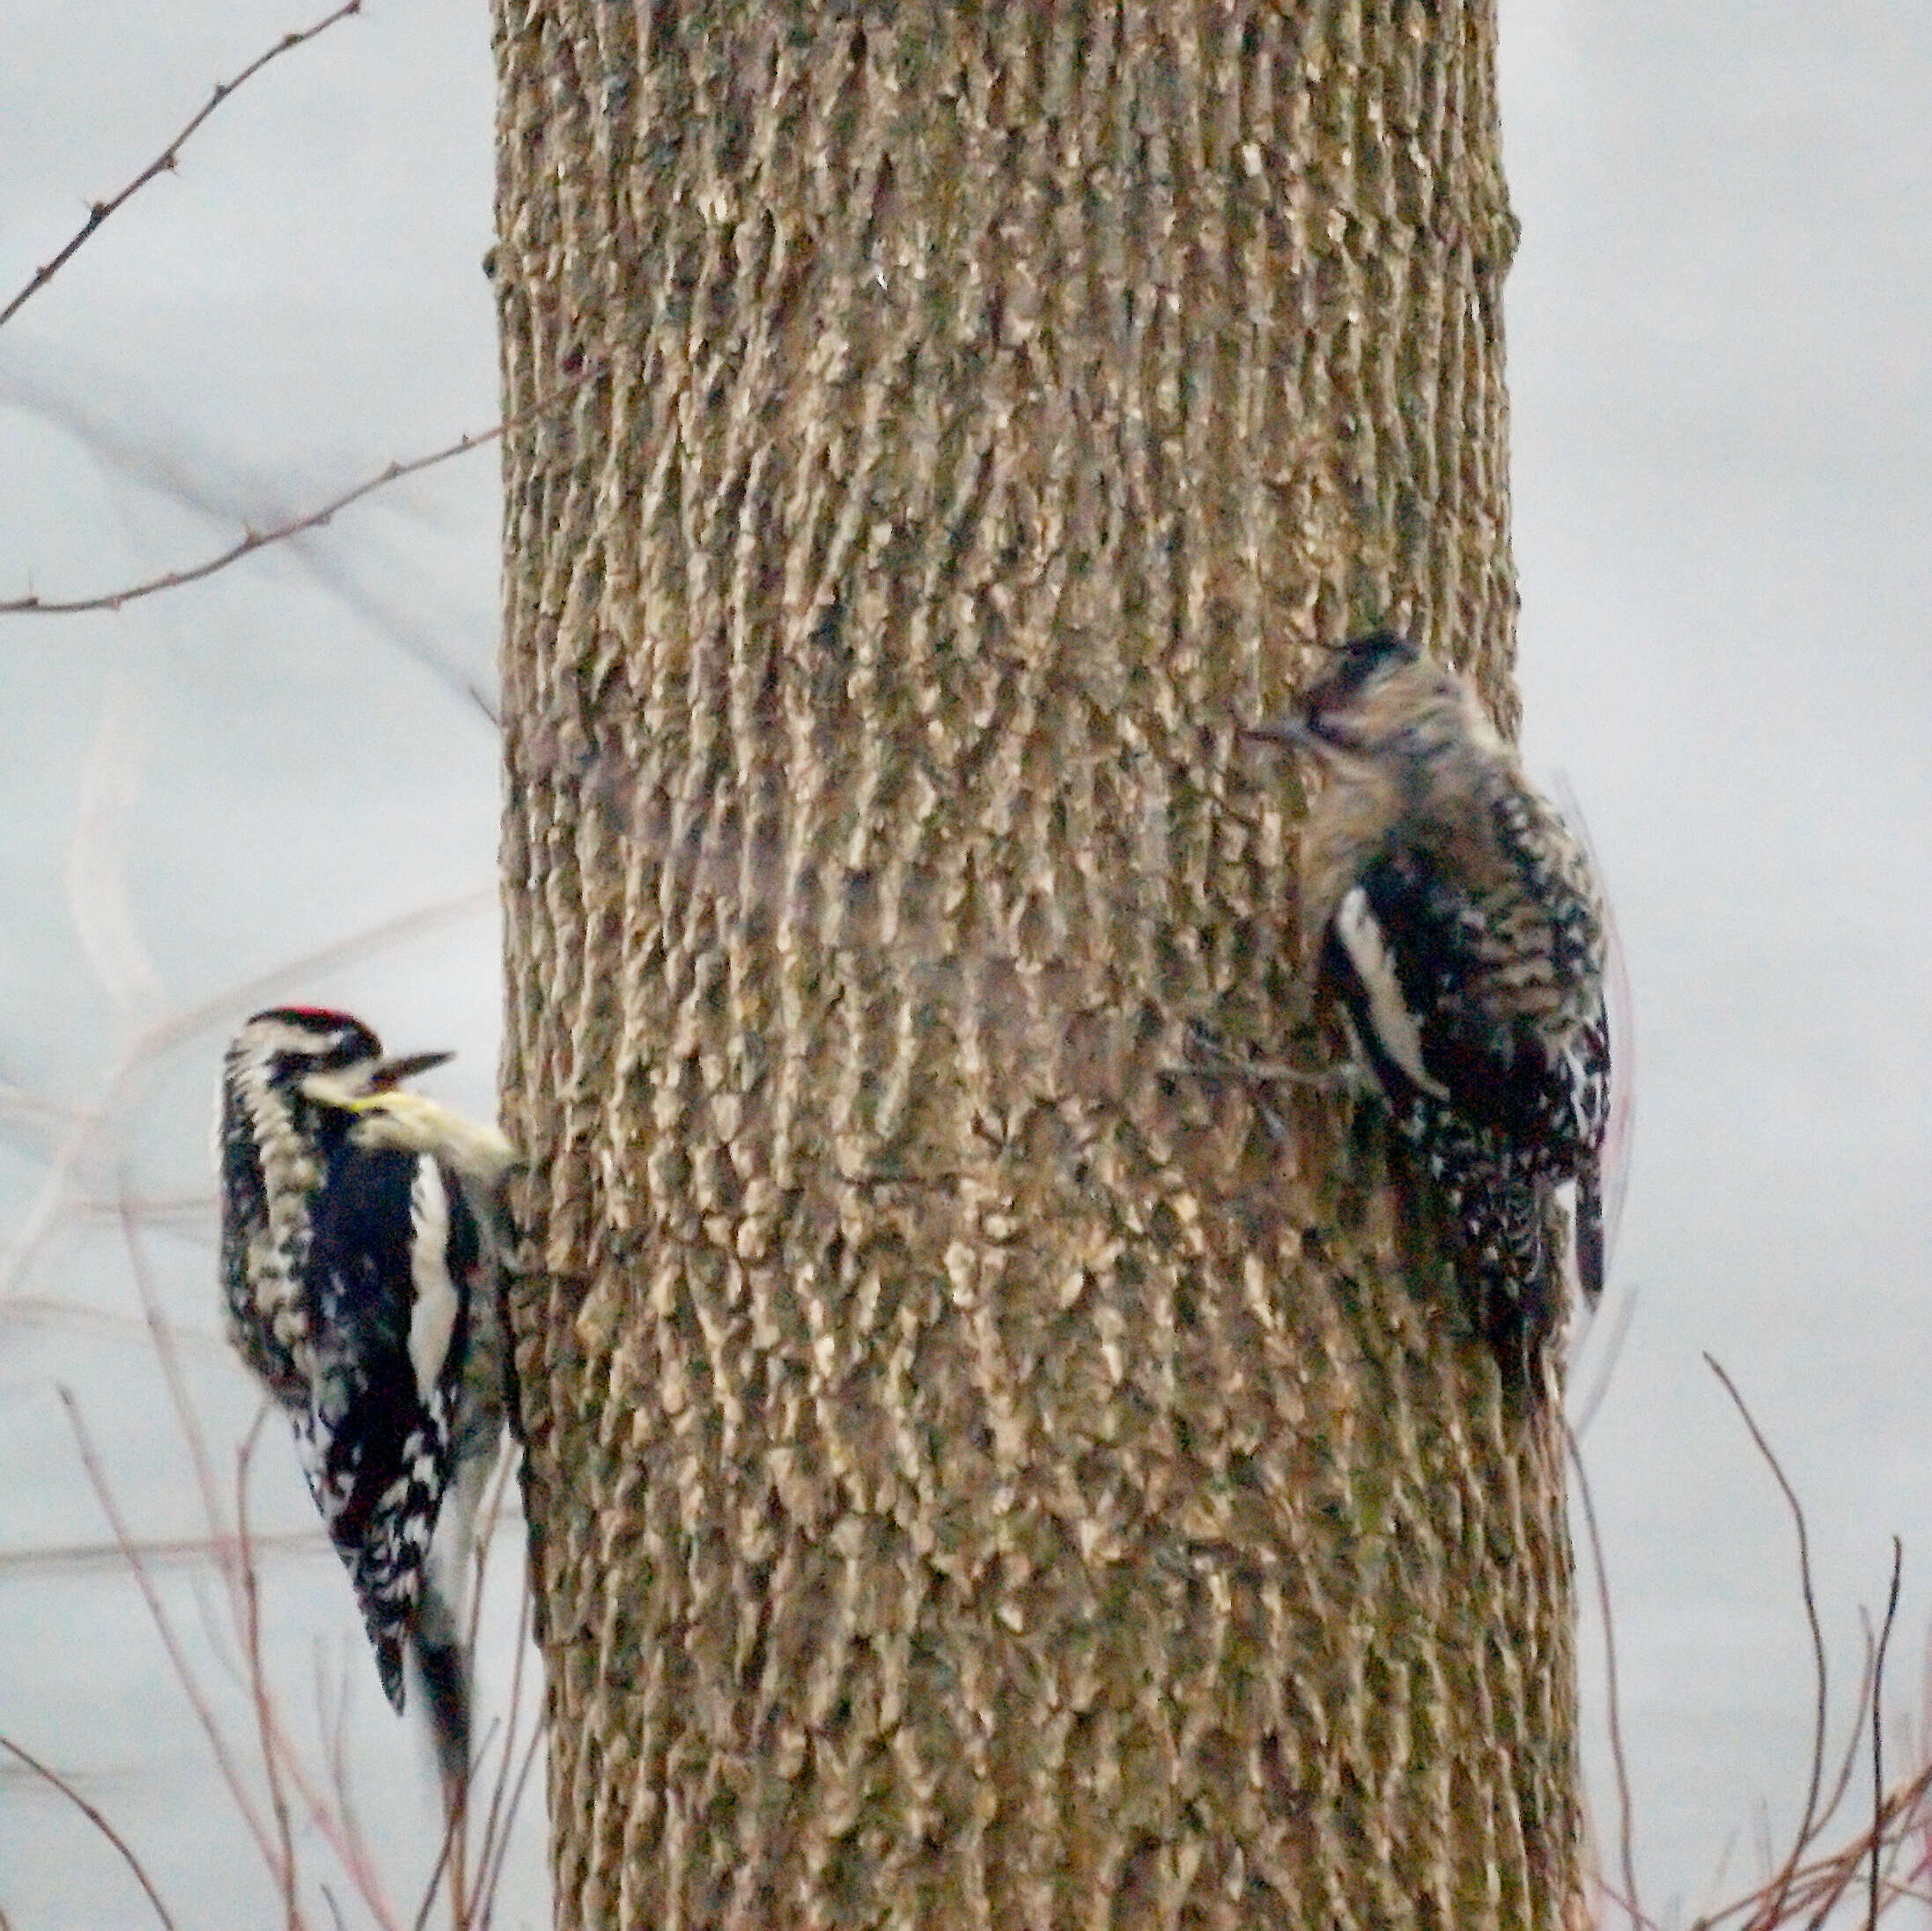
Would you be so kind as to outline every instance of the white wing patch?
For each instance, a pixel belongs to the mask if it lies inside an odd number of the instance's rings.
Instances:
[[[460,1302],[447,1267],[450,1205],[439,1163],[427,1154],[418,1159],[411,1190],[410,1266],[415,1296],[410,1316],[408,1345],[419,1399],[427,1405],[440,1377],[454,1331]]]
[[[1356,885],[1345,895],[1334,915],[1334,926],[1368,996],[1370,1020],[1381,1047],[1418,1087],[1439,1099],[1448,1099],[1448,1088],[1427,1074],[1424,1068],[1419,1025],[1405,999],[1397,975],[1362,886]]]

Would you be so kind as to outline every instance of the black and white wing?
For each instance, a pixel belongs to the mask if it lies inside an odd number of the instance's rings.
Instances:
[[[400,1711],[403,1701],[402,1653],[417,1624],[427,1560],[450,1469],[453,1411],[466,1338],[466,1286],[479,1264],[476,1225],[436,1158],[427,1153],[350,1146],[337,1159],[315,1205],[307,1271],[316,1368],[308,1411],[297,1419],[298,1445],[312,1492],[353,1583],[388,1699]]]
[[[1546,905],[1495,888],[1480,892],[1461,873],[1393,841],[1378,851],[1340,898],[1324,942],[1324,969],[1345,1006],[1361,1050],[1389,1102],[1399,1133],[1415,1148],[1448,1200],[1484,1326],[1493,1332],[1546,1330],[1555,1317],[1554,1290],[1544,1235],[1544,1201],[1550,1188],[1573,1179],[1579,1183],[1579,1251],[1586,1293],[1601,1284],[1601,1220],[1593,1178],[1605,1095],[1601,991],[1566,958],[1560,934],[1540,943],[1530,922],[1548,919]]]

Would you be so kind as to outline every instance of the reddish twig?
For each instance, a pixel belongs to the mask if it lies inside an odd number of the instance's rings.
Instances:
[[[174,1931],[173,1920],[136,1854],[97,1808],[89,1802],[74,1786],[11,1739],[0,1736],[0,1749],[5,1750],[75,1805],[123,1859],[151,1905],[155,1913],[167,1931]]]
[[[505,1500],[516,1450],[513,1446],[500,1455],[484,1497],[472,1560],[466,1633],[466,1653],[472,1660],[472,1694],[476,1684],[474,1663],[480,1640],[483,1602],[490,1551]],[[498,1778],[476,1867],[479,1872],[486,1866],[498,1824],[498,1815],[514,1736],[522,1677],[524,1620],[520,1604],[517,1651],[513,1665],[508,1726],[505,1732],[503,1767]],[[467,1915],[467,1906],[459,1902],[457,1912],[459,1924]],[[481,1768],[482,1752],[478,1753],[471,1772]],[[461,1873],[463,1886],[467,1891],[468,1873]]]
[[[462,1890],[454,1876],[462,1851],[458,1843],[466,1812],[461,1805],[453,1804],[448,1806],[438,1856],[411,1931],[424,1931],[446,1873],[451,1873],[452,1896],[452,1920],[461,1930],[468,1920],[463,1902]],[[480,1745],[476,1747],[474,1761],[480,1764],[493,1743],[500,1722],[493,1718]]]
[[[0,1550],[0,1574],[24,1571],[36,1575],[121,1565],[126,1552],[114,1542],[48,1545]],[[153,1567],[221,1559],[224,1545],[215,1537],[201,1537],[139,1540],[131,1546]],[[281,1532],[254,1537],[254,1548],[306,1555],[322,1553],[328,1546],[322,1531]]]
[[[241,1552],[236,1533],[225,1518],[212,1463],[187,1383],[171,1327],[163,1316],[137,1225],[128,1210],[131,1197],[124,1176],[119,1187],[123,1244],[152,1347],[194,1468],[218,1568],[229,1592],[232,1619],[239,1629],[247,1627],[245,1593],[240,1574]]]
[[[26,284],[0,310],[0,327],[4,327],[34,294],[46,285],[95,233],[133,196],[159,175],[176,169],[181,149],[220,106],[249,80],[278,58],[313,40],[344,18],[360,12],[361,0],[346,0],[346,4],[307,27],[289,32],[241,70],[233,81],[216,83],[210,99],[175,135],[160,154],[118,192],[107,200],[92,203],[84,225],[51,260],[35,270]]]
[[[1778,1922],[1790,1882],[1818,1824],[1817,1809],[1822,1786],[1827,1712],[1827,1661],[1817,1606],[1810,1559],[1808,1528],[1803,1509],[1781,1466],[1730,1377],[1716,1359],[1707,1352],[1705,1360],[1736,1405],[1754,1442],[1783,1494],[1794,1519],[1798,1545],[1801,1590],[1814,1655],[1816,1713],[1810,1774],[1805,1806],[1790,1854],[1780,1876],[1766,1918],[1768,1922]]]
[[[250,1651],[249,1689],[265,1752],[271,1750],[281,1774],[299,1795],[316,1831],[328,1844],[380,1924],[392,1927],[396,1920],[372,1860],[348,1809],[332,1809],[305,1770],[299,1754],[287,1735],[256,1662],[260,1650],[247,1640],[251,1596],[257,1581],[253,1547],[246,1522],[228,1523],[213,1465],[168,1324],[161,1313],[137,1227],[130,1220],[124,1224],[124,1239],[130,1268],[180,1428],[193,1463],[219,1572],[228,1591],[232,1623]],[[258,1829],[257,1839],[271,1873],[277,1869],[273,1852]],[[132,1547],[117,1523],[117,1541],[124,1556],[132,1560]],[[279,1797],[279,1783],[271,1769],[271,1793]],[[183,1675],[184,1686],[194,1699],[196,1687]]]
[[[493,1915],[495,1898],[507,1857],[510,1832],[507,1824],[497,1844],[487,1880],[482,1890],[479,1912],[474,1921],[476,1926],[488,1926]],[[542,1741],[543,1730],[541,1723],[533,1730],[508,1801],[506,1820],[514,1818],[520,1809],[527,1783]]]
[[[1861,1665],[1852,1706],[1855,1713],[1837,1773],[1831,1783],[1828,1795],[1820,1797],[1815,1823],[1806,1842],[1815,1842],[1841,1808],[1859,1762],[1863,1738],[1863,1717],[1873,1687],[1876,1650],[1873,1634],[1869,1625],[1863,1631]],[[1768,1810],[1762,1822],[1763,1855],[1767,1869],[1772,1865]],[[1827,1856],[1820,1864],[1804,1868],[1831,1874],[1835,1883],[1840,1860]],[[1801,1843],[1796,1847],[1801,1854],[1807,1845]],[[1855,1868],[1848,1875],[1855,1877]]]
[[[487,1924],[510,1835],[519,1809],[526,1771],[519,1774],[513,1790],[509,1784],[512,1753],[517,1721],[522,1708],[526,1658],[529,1647],[533,1579],[526,1561],[520,1599],[517,1625],[518,1640],[509,1703],[509,1723],[478,1859],[478,1872],[492,1872],[479,1892],[477,1924]],[[541,1713],[532,1739],[532,1749],[542,1732]]]
[[[234,1505],[248,1681],[256,1717],[259,1743],[283,1855],[282,1883],[287,1931],[299,1931],[301,1918],[298,1898],[296,1858],[277,1748],[278,1735],[262,1656],[259,1581],[253,1556],[247,1511],[248,1475],[253,1452],[269,1409],[263,1402],[236,1456]]]
[[[316,1696],[318,1716],[329,1740],[327,1758],[330,1784],[335,1798],[335,1811],[347,1851],[339,1854],[349,1869],[373,1868],[373,1860],[353,1796],[348,1754],[348,1728],[350,1691],[346,1675],[341,1679],[333,1722],[329,1720],[326,1678],[319,1649],[316,1661]],[[385,1905],[382,1914],[384,1925],[391,1925],[393,1915]]]
[[[478,1882],[473,1888],[453,1860],[467,1855],[466,1816],[452,1809],[437,1863],[432,1868],[413,1930],[424,1931],[446,1870],[451,1874],[452,1916],[458,1931],[488,1924],[492,1885],[486,1889],[487,1873],[500,1867],[524,1780],[518,1776],[512,1794],[513,1755],[523,1699],[531,1579],[525,1566],[516,1626],[519,1639],[513,1662],[506,1721],[495,1721],[474,1755],[469,1773],[474,1783],[500,1728],[503,1747],[473,1865]],[[479,1643],[482,1603],[490,1551],[498,1526],[507,1518],[505,1512],[518,1458],[514,1448],[500,1456],[478,1512],[478,1529],[472,1562],[465,1639],[467,1654],[474,1660]],[[465,1789],[464,1813],[472,1793]]]
[[[250,1798],[243,1778],[230,1752],[223,1730],[202,1691],[122,1515],[96,1449],[71,1391],[62,1386],[56,1389],[75,1435],[83,1466],[148,1609],[176,1677],[210,1744],[222,1778],[266,1865],[275,1869],[275,1850]]]

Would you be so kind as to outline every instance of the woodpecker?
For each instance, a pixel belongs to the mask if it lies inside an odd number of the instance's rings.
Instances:
[[[1322,778],[1304,831],[1302,946],[1345,1017],[1357,1058],[1383,1097],[1409,1161],[1440,1188],[1456,1263],[1476,1321],[1505,1362],[1528,1367],[1560,1322],[1564,1300],[1560,1264],[1549,1250],[1552,1201],[1571,1187],[1576,1278],[1587,1305],[1598,1300],[1604,1271],[1603,1150],[1611,1087],[1611,1036],[1604,997],[1608,918],[1587,851],[1497,734],[1470,682],[1388,630],[1352,640],[1288,721],[1251,733],[1309,754]]]
[[[256,1013],[237,1033],[224,1059],[216,1139],[221,1202],[221,1268],[228,1334],[239,1354],[291,1420],[299,1459],[313,1499],[352,1582],[388,1701],[403,1709],[405,1647],[417,1657],[444,1782],[454,1802],[468,1781],[470,1700],[460,1620],[476,1511],[499,1449],[506,1410],[501,1281],[509,1235],[502,1191],[511,1152],[501,1135],[402,1087],[402,1081],[453,1057],[442,1051],[387,1058],[374,1032],[343,1013],[291,1006]]]

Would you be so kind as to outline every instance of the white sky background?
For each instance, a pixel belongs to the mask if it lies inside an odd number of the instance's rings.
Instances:
[[[1894,1530],[1906,1545],[1892,1701],[1918,1713],[1932,1594],[1932,1467],[1920,1343],[1932,1237],[1932,657],[1923,637],[1932,553],[1932,17],[1907,0],[1504,1],[1505,155],[1525,242],[1508,289],[1523,676],[1531,759],[1574,784],[1613,882],[1635,983],[1641,1043],[1639,1156],[1617,1273],[1641,1288],[1626,1346],[1587,1445],[1611,1568],[1646,1902],[1695,1910],[1729,1845],[1729,1895],[1757,1871],[1759,1802],[1781,1845],[1803,1792],[1812,1702],[1788,1518],[1700,1351],[1736,1375],[1807,1506],[1843,1734],[1863,1604],[1881,1600]],[[184,1923],[262,1921],[269,1893],[118,1564],[45,1555],[104,1537],[54,1388],[72,1387],[142,1533],[192,1536],[200,1515],[153,1369],[118,1227],[67,1202],[23,1268],[18,1251],[69,1125],[9,1097],[97,1103],[120,1060],[166,1019],[208,1012],[135,1072],[75,1174],[80,1198],[204,1195],[207,1093],[222,1036],[247,1008],[287,992],[365,1010],[398,1048],[461,1046],[439,1092],[487,1111],[497,1026],[495,741],[461,683],[495,684],[497,468],[485,452],[383,493],[308,539],[118,615],[0,619],[0,1729],[70,1773],[136,1840]],[[0,596],[107,589],[191,559],[494,417],[490,61],[483,6],[369,0],[368,10],[254,80],[0,336]],[[189,0],[163,9],[14,0],[0,29],[0,301],[270,37],[323,11]],[[335,1559],[322,1548],[266,1562],[280,1655],[302,1681],[320,1628],[324,1673],[350,1695],[362,1805],[405,1893],[429,1813],[427,1763],[383,1708]],[[151,1922],[111,1852],[15,1769],[0,1764],[0,1905],[20,1928]],[[219,1347],[207,1223],[188,1212],[151,1230],[147,1248],[217,1443],[239,1439],[254,1407]],[[467,893],[470,903],[409,941],[254,992],[249,982],[335,940]],[[313,1519],[277,1431],[258,1455],[257,1523],[301,1530]],[[1598,1817],[1613,1831],[1592,1617],[1584,1683]],[[506,1923],[543,1921],[539,1834],[522,1846]],[[87,930],[70,912],[70,848],[83,820],[103,828],[88,845]],[[206,1576],[179,1564],[160,1572],[192,1634]]]

